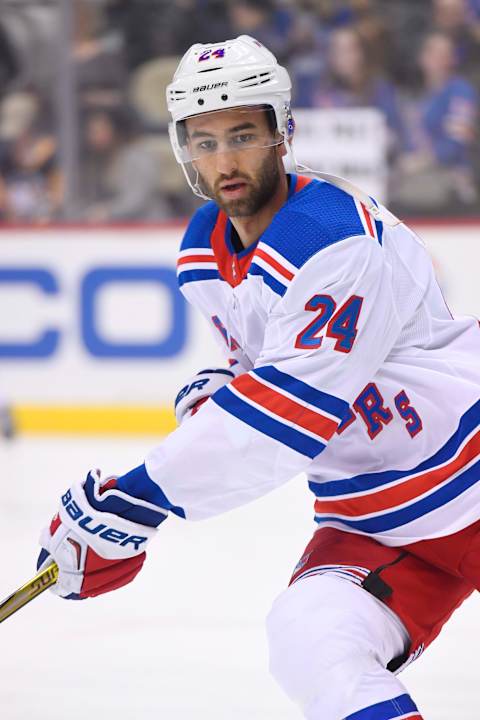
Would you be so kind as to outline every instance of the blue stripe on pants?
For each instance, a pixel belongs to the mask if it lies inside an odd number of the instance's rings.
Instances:
[[[417,707],[409,695],[405,694],[387,701],[384,701],[363,709],[348,716],[345,720],[391,720],[403,718],[404,716],[418,711]]]

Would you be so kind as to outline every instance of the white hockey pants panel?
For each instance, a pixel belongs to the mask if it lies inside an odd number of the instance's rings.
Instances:
[[[317,575],[303,579],[292,585],[277,598],[267,619],[267,631],[270,655],[270,671],[289,697],[300,706],[307,720],[343,720],[353,714],[377,704],[405,695],[405,689],[396,677],[386,669],[388,662],[403,653],[409,643],[408,635],[401,621],[377,599],[350,581],[327,575]],[[394,717],[405,717],[401,714]]]

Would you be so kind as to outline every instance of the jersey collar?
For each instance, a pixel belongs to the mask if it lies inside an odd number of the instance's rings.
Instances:
[[[231,239],[232,223],[223,211],[219,210],[216,223],[211,234],[210,242],[221,277],[233,287],[239,285],[246,276],[250,266],[254,252],[260,239],[253,243],[248,247],[239,252],[235,252]],[[311,182],[310,178],[293,174],[289,174],[289,188],[287,202]]]

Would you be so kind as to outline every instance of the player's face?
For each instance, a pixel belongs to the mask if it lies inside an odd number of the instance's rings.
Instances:
[[[249,112],[244,109],[208,113],[187,119],[186,126],[190,152],[195,159],[192,163],[199,176],[200,183],[206,195],[212,198],[229,217],[248,217],[254,215],[268,203],[278,190],[283,170],[281,159],[283,152],[282,138],[272,139],[272,131],[269,125],[266,111],[256,111]]]

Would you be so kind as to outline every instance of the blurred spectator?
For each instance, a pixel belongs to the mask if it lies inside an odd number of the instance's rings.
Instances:
[[[295,77],[306,80],[311,78],[318,79],[319,74],[323,72],[325,65],[324,57],[330,32],[339,27],[350,26],[354,20],[354,13],[348,0],[341,0],[337,2],[330,0],[302,0],[298,3],[291,3],[295,11],[289,38],[290,69]]]
[[[418,96],[405,101],[404,106],[408,133],[406,151],[399,161],[394,200],[411,209],[441,210],[452,203],[467,206],[475,202],[477,196],[474,183],[472,163],[478,107],[477,93],[472,85],[463,77],[455,74],[455,49],[451,37],[438,32],[432,32],[426,36],[420,50],[418,62],[421,71],[423,87]]]
[[[470,23],[474,23],[476,25],[475,30],[475,34],[478,39],[478,23],[480,19],[480,0],[468,0],[468,16]]]
[[[480,59],[480,49],[478,31],[478,15],[477,22],[472,22],[472,7],[467,0],[433,0],[432,15],[432,29],[447,35],[452,40],[457,66],[462,72],[480,79],[478,66]]]
[[[389,0],[388,2],[378,3],[378,12],[382,17],[384,23],[390,30],[385,55],[385,66],[391,78],[397,86],[413,87],[418,83],[418,71],[416,60],[422,40],[426,33],[431,28],[432,0],[415,0],[415,2],[405,2],[405,0]]]
[[[346,28],[356,30],[364,46],[368,48],[368,57],[370,69],[383,69],[387,36],[387,30],[383,18],[379,15],[376,0],[344,0],[337,2],[330,0],[303,0],[300,12],[295,12],[289,39],[290,69],[295,80],[294,86],[301,85],[297,90],[297,104],[306,102],[304,94],[309,92],[308,87],[320,83],[326,67],[325,58],[327,54],[331,34],[339,29]]]
[[[372,69],[364,42],[356,30],[346,26],[332,32],[329,39],[326,71],[323,77],[303,84],[296,96],[296,105],[303,107],[330,108],[347,108],[374,107],[384,114],[391,134],[390,149],[396,149],[403,138],[403,126],[393,85],[379,73]]]
[[[350,0],[350,5],[354,14],[353,26],[357,31],[362,40],[365,47],[368,47],[368,52],[370,64],[374,70],[384,72],[386,69],[385,57],[391,33],[388,29],[386,24],[378,10],[378,4],[377,0]]]
[[[161,193],[161,168],[155,155],[150,152],[144,138],[138,131],[135,120],[127,110],[100,109],[88,111],[84,123],[84,153],[82,171],[82,199],[85,204],[83,216],[89,222],[119,222],[127,220],[159,220],[169,216],[168,209]]]
[[[101,6],[89,0],[75,0],[74,8],[75,12],[75,35],[73,41],[73,56],[75,63],[76,80],[81,106],[117,106],[124,98],[124,91],[127,81],[127,75],[123,51],[123,41],[121,35],[113,29],[106,26],[104,12]]]
[[[39,98],[34,92],[14,93],[6,97],[1,106],[0,115],[0,215],[5,222],[22,222],[43,223],[53,220],[58,216],[63,196],[62,178],[58,168],[56,157],[56,141],[53,134],[42,127]]]
[[[194,43],[219,42],[231,37],[232,30],[228,18],[228,3],[223,0],[177,0],[173,2],[166,0],[149,0],[141,2],[127,2],[123,0],[113,0],[109,3],[108,12],[109,16],[120,30],[124,38],[128,68],[131,70],[154,58],[178,55],[183,55],[187,48]]]
[[[354,21],[355,17],[354,9],[350,0],[301,0],[298,3],[292,2],[292,6],[295,6],[299,10],[308,13],[312,19],[315,18],[316,22],[326,29],[331,30],[345,25],[349,25]]]
[[[280,63],[285,62],[288,49],[288,37],[292,22],[290,13],[285,10],[280,10],[274,0],[236,0],[229,5],[229,14],[233,37],[244,34],[253,36],[271,50],[275,55]]]

